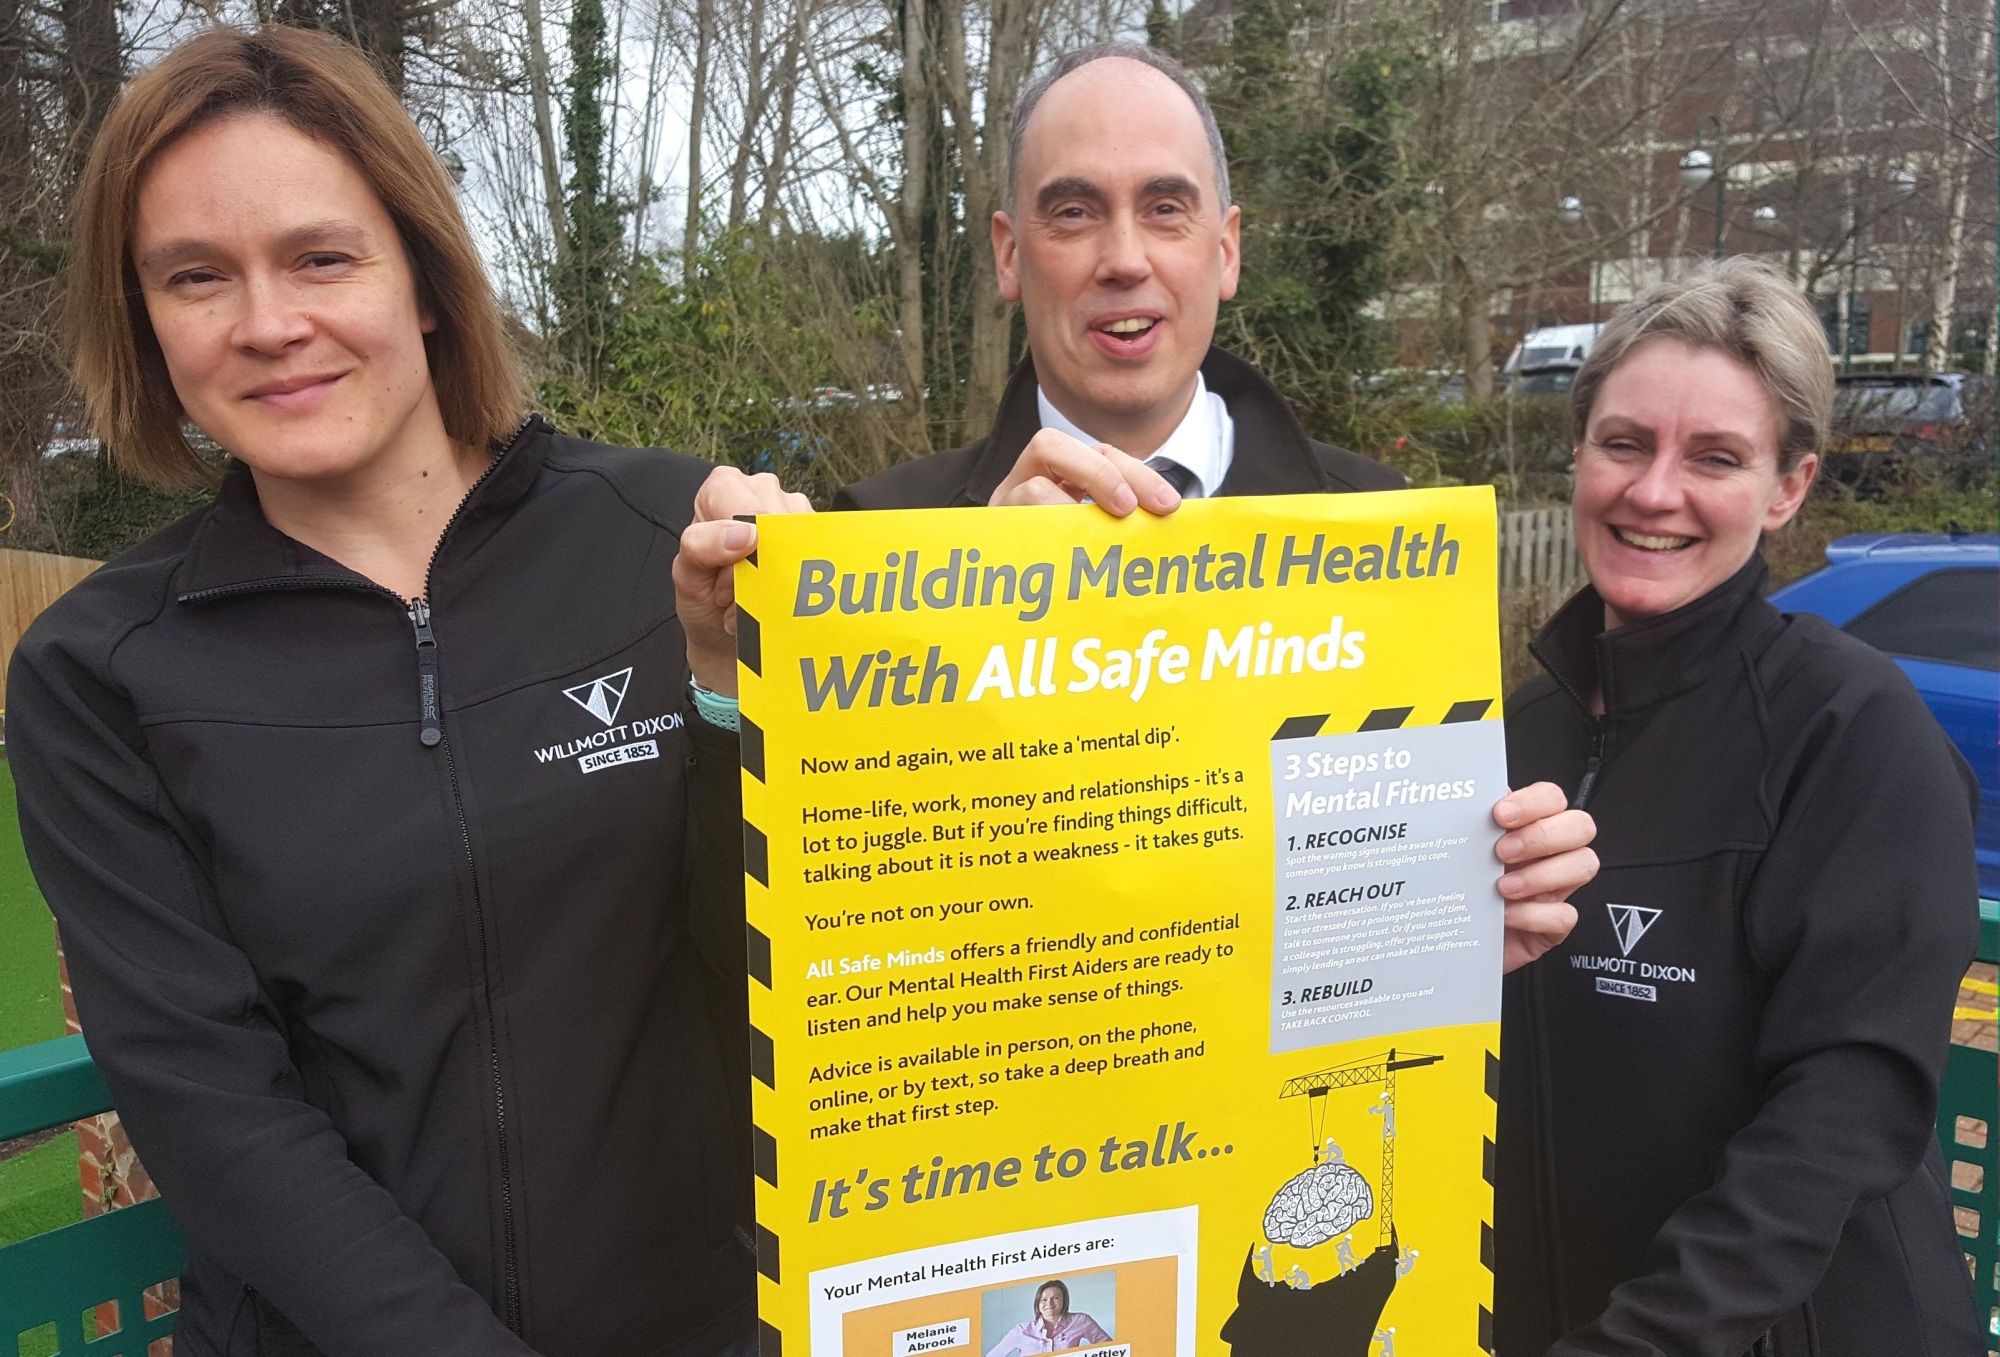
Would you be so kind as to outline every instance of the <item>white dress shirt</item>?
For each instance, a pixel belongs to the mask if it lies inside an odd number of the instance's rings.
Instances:
[[[1185,468],[1196,478],[1186,498],[1211,497],[1224,481],[1234,456],[1234,423],[1222,398],[1210,392],[1198,371],[1195,391],[1186,415],[1164,444],[1144,460],[1166,458]],[[1042,427],[1056,429],[1092,446],[1102,440],[1075,424],[1057,409],[1038,386],[1037,399]]]

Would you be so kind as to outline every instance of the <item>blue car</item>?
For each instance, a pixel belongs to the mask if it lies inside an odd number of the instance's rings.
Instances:
[[[2000,534],[1942,535],[1903,533],[1854,535],[1839,539],[1827,546],[1828,567],[1773,592],[1770,601],[1784,611],[1813,613],[1894,657],[1977,775],[1982,795],[1976,833],[1980,894],[2000,899]]]

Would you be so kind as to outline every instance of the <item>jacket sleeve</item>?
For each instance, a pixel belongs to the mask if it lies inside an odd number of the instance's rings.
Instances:
[[[1906,681],[1895,675],[1841,713],[1838,703],[1811,721],[1797,751],[1773,759],[1779,784],[1765,787],[1776,817],[1774,837],[1746,892],[1745,919],[1751,951],[1770,986],[1753,1052],[1767,1092],[1753,1120],[1728,1140],[1715,1186],[1685,1202],[1653,1242],[1657,1269],[1617,1287],[1604,1314],[1551,1349],[1561,1357],[1739,1357],[1769,1326],[1804,1303],[1822,1278],[1855,1205],[1890,1192],[1918,1172],[1934,1135],[1936,1107],[1957,987],[1975,952],[1978,930],[1972,821],[1954,753]]]
[[[404,1354],[530,1354],[383,1187],[350,1160],[346,1144],[324,1113],[303,1101],[300,1075],[290,1060],[282,1020],[246,954],[233,943],[207,874],[201,838],[175,810],[152,763],[128,696],[43,625],[16,651],[9,678],[10,750],[23,836],[35,877],[58,919],[84,1033],[131,1138],[195,1251],[215,1260],[284,1313],[328,1357],[400,1357]]]
[[[697,714],[690,714],[689,726],[693,757],[690,797],[692,867],[689,898],[689,928],[702,958],[709,1010],[730,1088],[737,1144],[748,1147],[751,1121],[750,1056],[740,746],[737,734],[709,725]]]

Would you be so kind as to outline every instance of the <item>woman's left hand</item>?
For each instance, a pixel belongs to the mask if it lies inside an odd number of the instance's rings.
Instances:
[[[709,475],[696,495],[694,522],[683,532],[673,569],[678,615],[686,635],[689,670],[695,681],[708,690],[730,697],[737,695],[736,620],[733,574],[735,565],[757,548],[757,530],[752,524],[735,521],[737,515],[764,515],[813,512],[807,497],[785,491],[775,476],[764,472],[750,477],[732,467],[719,466]]]
[[[1589,846],[1595,836],[1595,823],[1585,811],[1567,809],[1567,796],[1553,783],[1543,782],[1512,792],[1495,805],[1492,817],[1505,832],[1496,845],[1496,854],[1509,869],[1497,884],[1505,902],[1505,970],[1510,972],[1533,961],[1566,939],[1576,922],[1577,914],[1566,898],[1596,876],[1599,861]]]

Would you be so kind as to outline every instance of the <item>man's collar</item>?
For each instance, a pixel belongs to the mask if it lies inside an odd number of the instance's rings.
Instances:
[[[248,465],[232,460],[210,512],[190,543],[180,595],[181,602],[248,589],[334,587],[374,587],[366,578],[280,531],[265,518]],[[542,467],[553,430],[538,416],[529,416],[466,498],[452,522],[461,527],[472,517],[512,505],[525,495]]]
[[[1227,462],[1223,441],[1226,431],[1218,417],[1202,374],[1197,371],[1193,396],[1180,422],[1164,442],[1143,460],[1159,457],[1170,459],[1194,475],[1198,486],[1197,495],[1212,495],[1225,478]],[[1080,427],[1057,407],[1037,384],[1037,405],[1042,427],[1056,429],[1089,445],[1103,440]]]
[[[1335,488],[1289,404],[1253,366],[1219,348],[1211,347],[1199,371],[1208,390],[1224,400],[1234,423],[1234,458],[1222,486],[1210,493],[1229,496],[1329,492]],[[1031,353],[1016,367],[1003,394],[987,444],[960,493],[960,504],[985,505],[1042,425],[1037,399],[1038,385]]]

